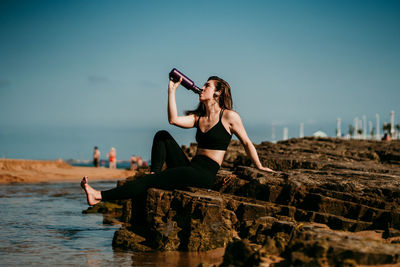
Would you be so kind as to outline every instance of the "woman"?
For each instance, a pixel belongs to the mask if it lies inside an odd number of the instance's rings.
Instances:
[[[154,136],[151,158],[151,173],[148,175],[113,189],[105,191],[98,191],[89,186],[86,175],[82,180],[81,185],[86,192],[88,205],[95,205],[101,201],[132,198],[143,193],[150,187],[169,189],[183,188],[189,186],[210,188],[221,165],[233,133],[237,136],[243,145],[247,154],[258,169],[270,172],[275,171],[262,166],[255,148],[247,135],[239,114],[232,110],[232,101],[229,83],[216,76],[211,76],[202,88],[203,90],[199,97],[200,102],[196,110],[187,111],[185,116],[178,116],[175,95],[176,91],[182,80],[177,82],[169,81],[168,92],[168,115],[169,123],[184,128],[197,127],[196,138],[198,144],[197,153],[190,162],[179,146],[169,133],[165,131],[160,131]],[[165,162],[168,169],[161,170]]]
[[[97,146],[94,147],[93,158],[93,163],[95,167],[99,167],[100,161],[100,155],[101,155],[100,151]]]
[[[116,169],[116,151],[114,147],[111,147],[110,151],[107,155],[109,159],[109,168]]]

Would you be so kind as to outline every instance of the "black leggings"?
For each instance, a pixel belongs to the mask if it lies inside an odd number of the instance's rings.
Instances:
[[[189,186],[209,188],[213,185],[216,174],[220,167],[218,163],[205,156],[197,155],[190,161],[170,134],[166,131],[158,131],[155,136],[153,142],[151,158],[151,170],[155,174],[150,174],[134,180],[127,182],[123,185],[107,191],[101,191],[102,201],[121,199],[128,199],[142,194],[146,192],[148,188],[153,187],[169,190],[178,189],[183,189]],[[160,170],[165,162],[168,168],[162,171]]]

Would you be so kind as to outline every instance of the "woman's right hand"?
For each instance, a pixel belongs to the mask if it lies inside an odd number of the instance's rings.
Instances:
[[[260,170],[272,173],[277,173],[277,172],[269,168],[261,166],[260,168],[259,166],[259,170]]]
[[[182,76],[178,82],[175,82],[170,79],[169,82],[168,91],[171,92],[175,93],[177,89],[181,83],[182,81]]]

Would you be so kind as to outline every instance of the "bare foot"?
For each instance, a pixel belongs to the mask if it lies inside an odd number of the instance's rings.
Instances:
[[[102,198],[101,195],[100,191],[96,190],[89,185],[88,182],[87,176],[84,176],[81,182],[81,186],[84,190],[86,194],[87,198],[87,201],[88,205],[92,206],[100,202]]]

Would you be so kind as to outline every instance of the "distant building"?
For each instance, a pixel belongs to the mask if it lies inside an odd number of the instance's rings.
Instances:
[[[312,135],[315,137],[328,137],[328,135],[324,132],[319,130],[319,131],[316,132]]]

